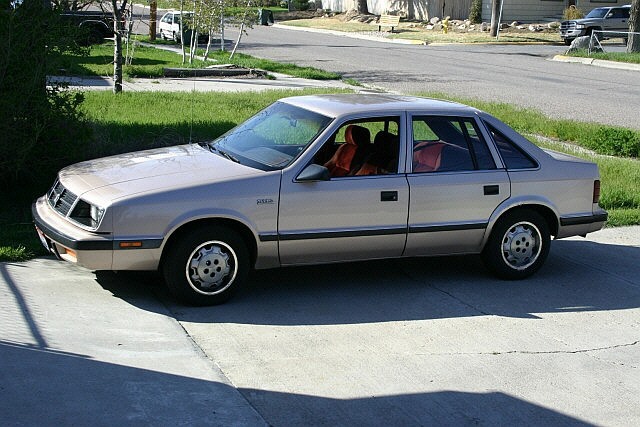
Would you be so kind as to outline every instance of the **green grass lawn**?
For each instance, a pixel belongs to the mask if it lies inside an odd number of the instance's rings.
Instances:
[[[567,53],[567,56],[593,58],[597,59],[640,64],[640,53],[613,52],[593,53],[589,54],[587,50],[582,51]]]
[[[93,138],[80,160],[153,147],[175,145],[213,139],[276,100],[286,96],[328,92],[324,90],[306,90],[302,91],[271,91],[260,93],[164,93],[126,92],[116,96],[109,92],[86,92],[82,108],[93,128]],[[497,103],[483,102],[471,99],[455,99],[480,108],[500,118],[522,133],[573,141],[575,145],[568,145],[546,139],[542,142],[532,137],[539,145],[592,160],[599,165],[602,183],[601,205],[610,213],[609,226],[616,226],[640,224],[640,160],[586,153],[580,149],[580,141],[589,141],[598,135],[614,135],[621,130],[605,126],[550,119],[538,112]],[[31,224],[30,203],[45,191],[54,179],[53,175],[36,191],[24,189],[19,196],[0,207],[0,261],[19,261],[44,253]]]
[[[497,40],[486,32],[470,31],[471,32],[453,30],[445,34],[440,31],[428,30],[409,22],[401,22],[394,32],[385,34],[388,38],[419,40],[428,44],[435,43],[553,43],[561,44],[561,40],[557,32],[535,32],[525,31],[521,32],[509,31],[501,32]],[[335,18],[320,18],[293,20],[280,22],[280,24],[299,27],[324,29],[336,31],[364,33],[377,32],[377,25],[355,22],[344,22]]]
[[[131,65],[123,65],[123,76],[128,77],[163,77],[163,67],[187,67],[202,68],[209,64],[202,61],[196,61],[191,65],[187,64],[183,65],[181,55],[169,51],[132,44],[133,60]],[[113,58],[114,51],[113,42],[106,42],[102,44],[91,46],[88,56],[66,54],[61,65],[66,75],[92,76],[110,76],[114,73]],[[124,46],[123,55],[127,52]]]
[[[174,52],[141,45],[135,42],[130,44],[132,60],[130,65],[123,65],[123,75],[128,78],[137,77],[156,78],[163,77],[163,68],[203,68],[214,63],[232,64],[248,68],[253,68],[290,75],[297,77],[320,80],[337,80],[342,79],[340,75],[310,67],[301,67],[294,64],[283,63],[257,58],[239,53],[235,55],[233,59],[229,59],[230,52],[214,50],[209,53],[210,61],[194,60],[193,64],[186,63],[182,65],[182,56]],[[90,48],[88,56],[68,54],[64,56],[59,70],[59,74],[86,76],[108,76],[113,75],[113,42],[106,42],[100,45],[95,45]],[[160,45],[172,43],[160,40],[153,42]],[[197,54],[204,56],[204,49],[198,49]],[[140,37],[140,41],[147,41],[149,37]],[[127,53],[123,49],[123,54]]]

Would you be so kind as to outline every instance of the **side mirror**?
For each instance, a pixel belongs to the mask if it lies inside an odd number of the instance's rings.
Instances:
[[[314,181],[330,181],[330,172],[326,167],[315,164],[309,164],[297,177],[297,181],[305,182]]]

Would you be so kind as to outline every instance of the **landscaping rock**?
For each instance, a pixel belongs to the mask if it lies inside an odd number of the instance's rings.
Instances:
[[[583,50],[589,50],[592,52],[602,52],[603,50],[599,47],[591,44],[591,36],[581,36],[573,40],[567,52],[568,53]]]
[[[434,25],[440,22],[441,21],[439,17],[434,17],[432,18],[431,18],[429,22],[430,22],[430,24]]]

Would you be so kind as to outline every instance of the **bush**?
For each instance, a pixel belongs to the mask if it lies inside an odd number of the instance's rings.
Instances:
[[[310,5],[309,1],[307,0],[291,0],[291,3],[294,9],[300,11],[305,11],[309,9]]]
[[[572,5],[564,10],[563,14],[563,18],[566,20],[571,20],[580,19],[584,18],[584,14],[582,10],[577,8],[576,6]]]
[[[629,129],[606,127],[601,127],[586,139],[585,143],[590,149],[603,154],[636,158],[640,157],[640,132],[636,132]]]
[[[471,23],[478,24],[482,22],[482,0],[473,0],[471,6],[469,14],[469,19]]]
[[[78,109],[83,97],[77,93],[64,91],[56,87],[47,86],[46,75],[55,70],[62,52],[73,47],[68,31],[58,31],[61,27],[56,14],[44,7],[41,0],[26,0],[15,9],[4,9],[0,10],[0,60],[0,133],[0,180],[3,191],[16,189],[23,194],[29,190],[42,191],[37,186],[44,179],[51,182],[57,169],[69,161],[73,161],[88,140],[88,130]]]

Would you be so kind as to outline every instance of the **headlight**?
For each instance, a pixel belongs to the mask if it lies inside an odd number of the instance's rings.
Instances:
[[[104,215],[105,209],[99,207],[91,204],[79,198],[69,217],[71,219],[81,224],[92,228],[97,229]]]
[[[92,222],[96,225],[96,228],[100,223],[104,214],[105,210],[94,205],[91,205],[91,206],[90,214]]]
[[[576,29],[584,29],[585,27],[585,25],[583,24],[577,24],[576,27]]]

